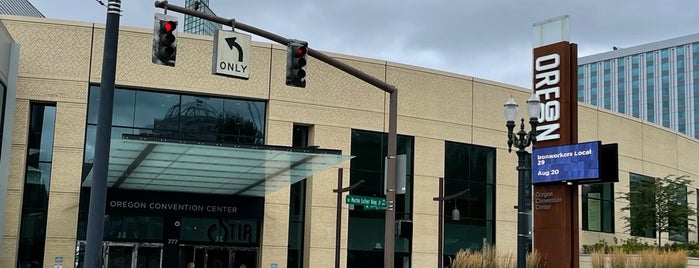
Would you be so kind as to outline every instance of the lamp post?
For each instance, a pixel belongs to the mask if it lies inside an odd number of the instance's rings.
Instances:
[[[443,240],[444,210],[444,201],[455,199],[461,196],[470,191],[470,189],[466,189],[454,194],[448,196],[444,196],[444,178],[439,176],[439,190],[438,192],[439,196],[433,198],[433,201],[438,201],[438,259],[438,268],[443,268]],[[452,213],[452,220],[459,220],[460,214],[456,206]]]
[[[526,248],[528,233],[527,223],[528,219],[525,204],[525,189],[526,181],[525,172],[531,168],[526,165],[526,158],[528,154],[525,148],[536,143],[536,128],[538,124],[538,119],[541,110],[539,98],[536,94],[533,94],[527,101],[527,109],[531,129],[529,132],[525,131],[524,118],[521,119],[520,130],[514,134],[515,120],[517,116],[518,106],[511,97],[504,106],[504,113],[507,121],[506,126],[508,130],[508,152],[511,153],[513,144],[518,149],[516,153],[518,157],[518,180],[517,231],[517,268],[524,268],[526,263]]]
[[[338,188],[333,190],[334,193],[337,193],[336,230],[335,243],[335,268],[340,268],[340,247],[341,233],[342,197],[342,193],[351,191],[357,187],[365,181],[361,180],[347,187],[342,188],[343,182],[343,168],[338,168]]]

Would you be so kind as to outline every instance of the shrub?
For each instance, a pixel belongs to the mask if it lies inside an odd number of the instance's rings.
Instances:
[[[515,264],[514,257],[510,254],[503,255],[498,253],[494,247],[486,246],[480,251],[471,251],[470,249],[462,250],[464,249],[458,251],[452,267],[455,268],[484,268],[482,267],[491,268],[514,268],[516,263]]]
[[[626,253],[620,248],[615,248],[612,253],[611,255],[610,262],[612,268],[625,268],[628,260],[628,257]]]
[[[598,250],[591,253],[591,259],[592,267],[595,268],[604,268],[605,266],[605,254],[603,250]]]
[[[527,254],[526,259],[526,268],[537,268],[542,258],[542,256],[537,250],[533,250],[533,251]]]

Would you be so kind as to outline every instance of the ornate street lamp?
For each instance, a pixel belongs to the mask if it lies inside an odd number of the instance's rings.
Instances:
[[[443,267],[443,240],[444,230],[443,232],[444,224],[444,201],[454,200],[455,207],[452,211],[451,219],[454,221],[460,221],[460,213],[456,205],[456,201],[455,199],[465,194],[471,190],[468,188],[454,194],[448,196],[444,196],[444,178],[439,176],[439,190],[438,192],[439,196],[433,198],[433,201],[438,201],[438,262],[438,267],[441,268]]]
[[[523,117],[521,120],[520,129],[516,134],[514,133],[515,121],[517,116],[518,106],[512,96],[504,106],[504,113],[507,121],[506,126],[508,130],[508,152],[511,152],[513,144],[518,149],[516,153],[518,156],[518,201],[517,210],[518,216],[517,220],[518,224],[517,239],[517,268],[524,268],[526,261],[526,247],[528,235],[527,224],[528,218],[525,206],[526,200],[525,194],[526,180],[525,176],[526,172],[530,167],[526,165],[526,158],[528,154],[525,148],[536,143],[536,128],[538,124],[538,120],[541,110],[539,98],[535,93],[527,100],[527,109],[531,130],[528,132],[524,130],[525,126]]]

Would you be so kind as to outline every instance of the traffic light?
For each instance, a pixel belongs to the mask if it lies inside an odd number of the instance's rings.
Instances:
[[[155,17],[152,59],[153,63],[170,66],[175,66],[177,47],[177,32],[176,30],[178,22],[176,17],[162,14],[157,14],[156,12]]]
[[[288,45],[287,50],[286,84],[290,86],[305,88],[306,84],[306,70],[308,47],[308,43],[304,41],[295,40],[291,40]]]

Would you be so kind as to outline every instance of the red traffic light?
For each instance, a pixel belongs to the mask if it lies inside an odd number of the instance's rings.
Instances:
[[[296,49],[296,53],[295,51],[297,57],[304,56],[307,52],[307,48],[304,46],[300,46]]]
[[[162,31],[165,33],[169,33],[175,30],[177,23],[173,21],[162,21],[161,27],[161,31]]]

